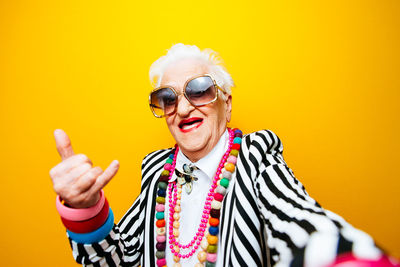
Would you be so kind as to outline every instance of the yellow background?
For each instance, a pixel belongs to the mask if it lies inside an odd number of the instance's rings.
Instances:
[[[400,258],[399,141],[400,2],[396,0],[368,1],[148,1],[0,1],[0,124],[1,156],[0,204],[1,216],[0,255],[2,266],[75,266],[64,229],[55,208],[55,195],[48,172],[60,160],[55,148],[53,129],[62,128],[70,135],[76,153],[86,153],[95,164],[105,168],[114,158],[120,161],[120,171],[105,190],[118,221],[139,193],[141,159],[150,151],[174,145],[163,120],[155,119],[148,108],[147,97],[151,88],[148,78],[148,67],[174,43],[182,42],[216,50],[224,60],[237,85],[233,92],[233,127],[239,127],[246,133],[265,128],[273,131],[283,140],[285,160],[309,192],[322,206],[339,214],[355,226],[369,233],[392,255]]]

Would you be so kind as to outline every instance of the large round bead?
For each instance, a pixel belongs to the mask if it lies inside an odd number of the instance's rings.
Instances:
[[[207,240],[209,244],[213,245],[217,244],[218,241],[218,237],[213,235],[209,235],[208,237],[207,235]]]
[[[214,195],[214,199],[217,201],[223,202],[222,201],[224,197],[224,195],[217,193]]]
[[[207,249],[207,252],[210,253],[216,253],[217,251],[217,246],[215,245],[209,245]]]
[[[218,235],[219,231],[219,228],[217,227],[210,226],[208,231],[210,231],[208,232],[212,235]]]
[[[158,196],[156,199],[156,202],[160,204],[165,204],[165,197]]]
[[[222,186],[217,186],[216,191],[218,193],[222,195],[225,195],[226,193],[226,188]]]
[[[164,169],[169,171],[171,168],[171,164],[169,163],[165,163],[164,165]]]
[[[236,144],[238,143],[232,145],[232,149],[239,150],[240,148],[240,144]]]
[[[214,199],[211,203],[211,207],[214,209],[220,210],[219,209],[221,208],[222,204],[222,202],[215,200]]]
[[[235,169],[235,165],[231,163],[227,162],[229,163],[226,163],[225,167],[226,171],[233,173]],[[231,154],[233,150],[234,151],[233,149],[231,152]]]
[[[159,227],[161,228],[156,228],[157,235],[164,235],[166,230],[165,227]]]
[[[197,256],[197,257],[200,262],[204,262],[206,259],[207,255],[205,251],[200,251]]]
[[[175,228],[173,230],[173,235],[176,237],[180,236],[179,235],[179,230]]]
[[[232,174],[232,172],[231,171],[227,171],[227,170],[223,172],[222,177],[223,178],[227,178],[225,179],[231,180]]]
[[[210,218],[209,221],[210,226],[214,226],[214,227],[219,225],[219,219],[215,218]]]
[[[229,180],[228,180],[225,178],[224,178],[220,180],[220,185],[226,188],[229,186]]]
[[[158,267],[162,267],[162,266],[166,265],[166,259],[165,258],[163,259],[157,259],[156,263]]]
[[[156,219],[161,220],[159,219],[164,219],[164,212],[160,212],[162,211],[156,213]]]
[[[220,210],[212,209],[210,211],[210,216],[214,218],[219,218],[220,216]]]
[[[159,182],[158,184],[158,188],[162,189],[166,189],[167,187],[167,183],[165,182]]]
[[[180,218],[180,213],[174,213],[173,217],[175,220],[179,220]]]
[[[232,155],[236,157],[238,156],[239,152],[238,150],[234,149],[232,149],[230,153],[230,155]]]
[[[165,242],[166,242],[166,236],[164,235],[157,235],[156,237],[156,241],[158,242],[162,242],[160,243]]]
[[[235,137],[233,141],[234,144],[241,144],[242,142],[242,138],[238,137]]]
[[[166,195],[166,190],[164,189],[160,189],[157,191],[157,195],[163,197],[167,196]]]
[[[231,163],[236,164],[237,160],[237,157],[230,155],[227,160],[227,161]]]
[[[208,253],[207,256],[206,260],[209,262],[214,263],[216,262],[217,258],[217,254],[215,253]]]
[[[160,176],[159,181],[159,182],[163,182],[168,183],[169,179],[169,176]]]
[[[241,136],[242,132],[240,129],[236,128],[234,130],[234,134],[240,134]]]
[[[180,225],[179,221],[174,221],[173,223],[173,227],[179,229]]]
[[[156,251],[156,256],[158,259],[163,258],[165,258],[165,251]]]
[[[156,226],[159,227],[164,227],[165,225],[165,220],[163,219],[159,220],[156,221]]]
[[[157,212],[163,212],[165,209],[165,205],[163,204],[156,204],[156,208],[155,208]]]
[[[200,245],[203,250],[206,250],[208,246],[208,242],[206,238],[203,238],[200,244]]]
[[[160,243],[162,242],[157,242],[156,245],[156,249],[159,251],[164,251],[166,247],[166,242]]]

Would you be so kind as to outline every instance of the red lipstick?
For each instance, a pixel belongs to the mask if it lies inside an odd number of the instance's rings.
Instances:
[[[178,126],[181,131],[182,132],[186,133],[198,128],[202,124],[203,120],[202,118],[196,117],[190,117],[192,118],[185,119],[179,122]]]

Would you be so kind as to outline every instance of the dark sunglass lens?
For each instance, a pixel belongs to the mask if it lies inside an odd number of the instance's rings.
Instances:
[[[169,88],[163,88],[156,91],[151,94],[151,106],[155,113],[159,116],[160,116],[171,113],[174,111],[176,103],[176,96],[174,92]]]
[[[210,77],[206,76],[202,77],[199,77],[192,80],[187,84],[186,89],[186,94],[187,96],[193,104],[197,105],[201,105],[206,104],[212,101],[216,98],[216,89],[214,85],[213,81]]]

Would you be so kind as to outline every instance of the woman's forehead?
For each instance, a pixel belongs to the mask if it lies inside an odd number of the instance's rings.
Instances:
[[[171,63],[166,69],[161,80],[161,86],[165,85],[176,86],[176,87],[183,86],[186,81],[191,78],[198,75],[205,74],[209,73],[209,64],[208,64],[202,60],[198,59],[185,59],[175,62]]]

